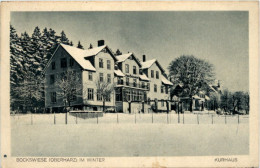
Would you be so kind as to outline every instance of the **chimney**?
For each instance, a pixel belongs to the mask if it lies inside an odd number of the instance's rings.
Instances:
[[[105,41],[103,40],[98,40],[98,47],[105,45]]]
[[[217,85],[220,89],[220,80],[218,80],[218,83]]]
[[[143,55],[143,62],[146,62],[146,55]]]

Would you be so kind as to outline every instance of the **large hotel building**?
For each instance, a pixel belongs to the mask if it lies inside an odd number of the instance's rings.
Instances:
[[[57,111],[64,107],[63,98],[58,96],[57,92],[60,88],[56,84],[59,75],[62,75],[65,71],[72,70],[76,72],[80,77],[80,81],[77,87],[81,88],[81,93],[75,97],[71,103],[71,107],[78,110],[91,111],[101,111],[103,103],[101,98],[96,93],[97,88],[96,84],[97,79],[102,82],[114,83],[114,90],[109,99],[105,102],[106,109],[114,109],[118,112],[122,112],[127,113],[132,112],[147,112],[152,109],[156,108],[156,111],[166,111],[170,109],[170,103],[167,102],[170,100],[170,88],[173,84],[168,80],[164,69],[156,59],[146,60],[145,54],[140,62],[133,52],[115,56],[108,46],[104,44],[104,40],[100,40],[97,47],[95,48],[84,50],[68,45],[60,44],[49,61],[45,69],[45,107]]]

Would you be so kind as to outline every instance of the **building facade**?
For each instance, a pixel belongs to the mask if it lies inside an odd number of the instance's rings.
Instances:
[[[157,60],[148,61],[144,60],[141,63],[133,53],[129,53],[115,56],[107,45],[105,45],[103,40],[99,40],[96,48],[85,50],[63,44],[59,45],[45,68],[45,108],[57,111],[65,106],[64,98],[58,96],[60,91],[57,82],[58,76],[62,76],[67,71],[72,71],[79,76],[79,81],[76,87],[81,91],[69,105],[74,109],[89,111],[101,111],[103,103],[101,96],[97,94],[97,81],[104,82],[113,85],[114,91],[105,102],[105,107],[114,109],[118,112],[130,113],[139,112],[150,112],[147,110],[166,111],[169,107],[168,102],[166,106],[166,101],[170,100],[170,96],[169,89],[173,84],[168,80],[164,70]]]

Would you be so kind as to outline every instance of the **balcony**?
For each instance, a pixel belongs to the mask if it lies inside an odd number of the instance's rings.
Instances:
[[[142,89],[149,90],[149,89],[148,85],[135,83],[125,82],[122,80],[118,80],[116,84],[118,85],[116,86],[122,86],[123,85],[127,87],[137,88]]]
[[[124,81],[122,80],[118,80],[117,83],[117,85],[124,85]]]

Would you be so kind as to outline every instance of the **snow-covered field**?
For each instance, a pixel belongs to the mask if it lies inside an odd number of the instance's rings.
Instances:
[[[167,123],[167,114],[131,114],[118,114],[118,124],[117,121],[117,114],[106,114],[102,117],[98,118],[98,125],[97,118],[87,119],[76,118],[72,116],[68,115],[68,125],[65,124],[65,114],[56,114],[56,124],[54,125],[54,118],[53,114],[39,114],[31,116],[27,115],[11,116],[12,126],[12,155],[15,156],[106,156],[192,156],[215,155],[241,155],[248,154],[249,150],[248,116],[240,116],[238,125],[238,116],[226,117],[226,125],[224,116],[213,116],[213,125],[212,122],[212,115],[206,115],[184,114],[184,125],[183,122],[183,115],[180,115],[180,124],[178,124],[178,114],[168,114],[168,125]],[[199,125],[197,119],[199,117]]]

